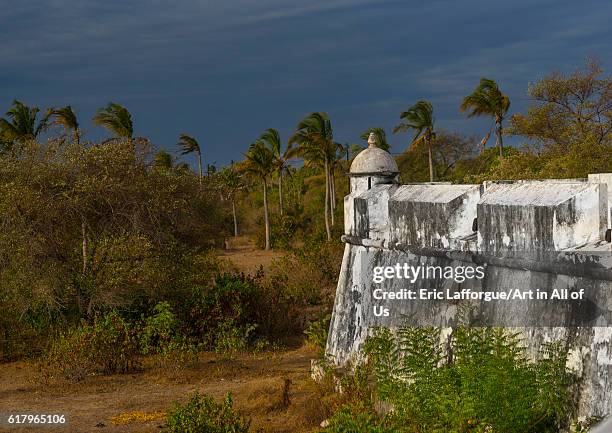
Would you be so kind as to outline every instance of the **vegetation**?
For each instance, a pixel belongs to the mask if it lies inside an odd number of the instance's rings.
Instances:
[[[133,135],[133,125],[130,112],[124,107],[116,103],[111,102],[105,107],[100,109],[94,117],[93,120],[94,124],[104,127],[110,132],[117,137],[131,139]]]
[[[369,358],[368,373],[360,372],[356,374],[372,376],[372,383],[361,384],[360,398],[348,403],[332,418],[325,432],[372,431],[412,432],[417,431],[446,432],[486,431],[521,432],[556,432],[565,425],[572,410],[570,388],[574,378],[565,370],[567,355],[558,344],[550,344],[543,349],[542,357],[536,361],[529,361],[517,335],[501,329],[457,327],[447,339],[442,338],[441,330],[436,328],[406,328],[393,335],[388,330],[380,329],[366,344],[366,353]],[[388,407],[382,414],[374,410],[374,401],[380,401],[378,407]]]
[[[50,110],[39,120],[37,120],[38,114],[40,110],[38,107],[30,107],[18,100],[14,100],[11,108],[6,112],[7,118],[0,118],[0,142],[2,145],[0,149],[9,150],[15,142],[22,142],[26,140],[35,139],[47,128],[50,114]]]
[[[178,405],[167,415],[167,428],[164,430],[169,433],[248,433],[250,430],[250,421],[244,418],[234,411],[232,398],[231,394],[227,394],[224,400],[221,404],[217,404],[210,396],[201,394],[196,391],[184,405]]]
[[[496,138],[496,144],[499,150],[499,157],[503,158],[502,123],[510,107],[510,100],[508,96],[501,92],[496,82],[487,78],[482,78],[479,84],[471,94],[465,97],[460,107],[460,111],[470,111],[467,117],[480,116],[490,116],[494,119]],[[483,140],[483,147],[487,140]]]
[[[373,127],[375,128],[369,128],[359,137],[367,142],[370,134],[373,133],[376,138],[377,147],[378,147],[384,150],[389,151],[391,146],[387,141],[386,134],[383,128]]]
[[[405,121],[394,128],[394,132],[402,132],[411,129],[415,130],[415,135],[412,142],[411,147],[417,146],[419,143],[423,142],[427,148],[429,165],[429,174],[430,182],[434,182],[434,172],[432,142],[435,140],[433,108],[430,102],[423,100],[419,101],[399,116]]]
[[[183,133],[179,136],[179,140],[180,140],[178,144],[182,150],[182,155],[186,155],[192,153],[197,153],[198,163],[198,170],[200,186],[202,185],[203,174],[202,161],[202,155],[200,145],[198,141],[193,137]]]
[[[155,149],[146,138],[135,138],[131,112],[115,102],[99,110],[93,122],[106,128],[115,139],[89,143],[71,105],[44,112],[15,100],[0,124],[0,354],[3,361],[27,357],[36,359],[49,379],[81,380],[92,375],[136,372],[147,367],[149,359],[176,366],[197,361],[200,351],[209,351],[234,360],[239,353],[302,338],[321,353],[325,344],[342,250],[338,200],[349,188],[344,176],[362,145],[335,143],[331,120],[325,112],[313,112],[301,120],[285,144],[276,129],[266,129],[250,146],[243,160],[218,169],[210,165],[204,177],[200,144],[192,136],[180,135],[181,154],[197,153],[198,167],[195,171],[164,149]],[[496,329],[457,328],[442,345],[440,329],[406,329],[394,336],[384,329],[368,342],[369,365],[341,381],[343,395],[332,393],[321,399],[331,417],[325,431],[553,432],[564,424],[573,413],[569,396],[573,379],[564,371],[565,353],[553,344],[536,361],[528,360],[516,336]],[[503,130],[510,103],[494,81],[485,79],[461,104],[469,116],[486,115],[494,120],[498,148],[484,148],[489,134],[482,140],[434,126],[433,106],[423,99],[403,113],[396,131],[415,131],[411,146],[397,158],[403,181],[481,182],[487,180],[585,177],[590,172],[612,172],[612,81],[595,62],[583,69],[568,75],[554,73],[528,87],[532,103],[526,113],[514,113]],[[249,423],[234,412],[230,399],[219,405],[208,397],[196,395],[169,415],[167,431],[248,431]],[[241,232],[263,249],[284,249],[283,257],[248,276],[217,258],[218,250]],[[381,148],[390,148],[384,129],[370,127],[361,137],[374,133]],[[523,137],[522,147],[502,146],[503,134]],[[289,163],[301,157],[304,165]]]

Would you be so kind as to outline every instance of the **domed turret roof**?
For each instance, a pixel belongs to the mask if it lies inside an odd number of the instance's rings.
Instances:
[[[386,151],[377,147],[376,146],[376,140],[371,133],[368,141],[369,147],[358,154],[354,159],[350,168],[350,174],[370,174],[379,173],[391,174],[400,173],[396,162],[392,156]]]

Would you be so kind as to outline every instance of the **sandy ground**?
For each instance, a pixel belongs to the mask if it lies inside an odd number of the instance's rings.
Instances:
[[[254,274],[261,266],[266,270],[269,268],[273,261],[282,258],[286,252],[279,250],[272,250],[266,251],[255,248],[247,238],[239,237],[240,238],[228,240],[228,249],[219,252],[218,256],[222,259],[227,260],[235,266],[238,270],[247,274]]]
[[[69,422],[65,428],[41,427],[17,428],[0,425],[0,432],[14,432],[159,432],[164,427],[164,419],[145,422],[134,421],[124,425],[114,425],[112,418],[127,413],[139,411],[149,414],[167,411],[177,401],[183,401],[196,390],[209,394],[220,400],[228,392],[233,393],[234,405],[252,420],[252,432],[262,427],[264,432],[310,432],[316,430],[323,417],[317,385],[309,378],[310,360],[315,356],[307,347],[280,352],[271,352],[258,355],[244,355],[233,360],[223,359],[213,354],[203,352],[195,365],[179,372],[165,368],[147,368],[142,372],[134,374],[89,377],[78,383],[61,382],[46,384],[35,381],[36,373],[34,365],[29,362],[19,362],[3,365],[0,377],[0,413],[65,413]],[[285,408],[283,401],[287,379],[289,403]]]

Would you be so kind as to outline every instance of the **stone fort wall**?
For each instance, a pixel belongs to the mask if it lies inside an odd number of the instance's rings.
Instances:
[[[327,345],[327,357],[338,366],[359,358],[361,345],[376,326],[397,327],[405,323],[453,328],[459,322],[463,304],[468,302],[474,323],[518,329],[524,336],[529,350],[535,357],[543,343],[562,339],[570,351],[570,365],[582,378],[578,413],[583,416],[602,416],[612,413],[612,252],[610,240],[612,185],[612,174],[595,174],[586,179],[499,182],[490,182],[480,185],[456,185],[436,183],[400,185],[392,161],[379,170],[364,169],[356,173],[352,169],[351,192],[344,200],[344,235],[345,249]],[[485,290],[537,289],[549,293],[556,290],[583,291],[588,295],[580,302],[505,301],[501,302],[467,301],[423,301],[375,299],[373,292],[382,286],[373,282],[373,270],[380,266],[395,266],[398,262],[413,265],[449,266],[476,265],[484,267],[484,278],[459,283],[453,280],[435,279],[418,280],[411,285],[414,289],[459,291],[467,288],[473,291]],[[381,284],[386,291],[399,291],[408,284],[405,280],[393,279]],[[387,309],[388,316],[374,314],[374,306]]]

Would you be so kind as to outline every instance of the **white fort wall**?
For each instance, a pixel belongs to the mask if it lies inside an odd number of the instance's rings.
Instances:
[[[331,361],[341,365],[359,357],[361,345],[376,326],[397,327],[404,323],[449,327],[456,325],[464,305],[469,305],[473,322],[521,329],[532,354],[547,341],[563,338],[570,349],[571,364],[582,376],[579,413],[583,416],[601,416],[612,412],[612,326],[612,274],[612,246],[605,238],[609,223],[610,202],[608,192],[612,175],[596,175],[584,180],[489,182],[484,185],[419,184],[398,185],[394,173],[384,173],[377,177],[374,173],[352,179],[352,191],[345,199],[345,249],[327,345],[327,354]],[[399,291],[407,286],[406,280],[391,279],[379,284],[373,283],[373,269],[378,266],[394,266],[398,263],[439,266],[484,266],[484,279],[467,280],[461,284],[449,279],[419,279],[410,286],[417,290],[484,290],[537,289],[548,292],[564,289],[571,291],[584,290],[587,295],[584,301],[559,303],[523,300],[498,302],[470,301],[404,301],[374,299],[374,290]],[[389,316],[376,316],[373,312],[374,305],[388,309]]]

